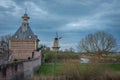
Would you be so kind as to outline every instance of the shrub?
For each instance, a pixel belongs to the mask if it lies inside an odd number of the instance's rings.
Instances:
[[[45,52],[44,50],[45,56],[45,62],[53,62],[54,61],[56,56],[56,52],[47,50]]]
[[[120,72],[112,72],[114,71],[110,72],[110,70],[108,73],[108,71],[104,73],[102,79],[100,80],[104,79],[102,80],[120,80]]]
[[[19,60],[17,59],[12,60],[15,61],[15,62]]]
[[[65,80],[105,80],[100,78],[102,77],[100,76],[103,76],[105,71],[110,71],[110,70],[106,65],[96,64],[80,64],[72,62],[72,60],[66,60],[63,65],[62,70],[64,77],[65,75],[67,79]]]
[[[44,50],[45,56],[45,62],[51,62],[58,61],[66,59],[79,59],[79,55],[74,53],[58,53],[54,51],[46,50],[45,52]]]

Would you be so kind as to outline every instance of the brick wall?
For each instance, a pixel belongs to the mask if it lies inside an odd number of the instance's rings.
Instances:
[[[0,66],[0,80],[24,80],[24,73],[23,70],[24,72],[23,67],[23,63],[21,62],[16,62],[18,63],[12,62],[14,63],[9,63],[1,65]]]
[[[9,63],[1,65],[0,66],[0,80],[26,80],[32,77],[35,71],[41,64],[41,57],[39,56],[38,58],[30,59],[32,60],[21,61],[17,62],[19,61],[15,62]]]
[[[36,50],[38,43],[36,39],[27,39],[23,40],[15,39],[14,40],[10,40],[9,43],[9,48],[12,52],[12,59],[29,59],[27,58],[32,56],[32,52],[35,50]]]
[[[24,67],[24,74],[25,78],[29,79],[29,78],[33,77],[34,73],[39,67],[41,64],[41,58],[35,58],[37,59],[30,60],[23,63]]]

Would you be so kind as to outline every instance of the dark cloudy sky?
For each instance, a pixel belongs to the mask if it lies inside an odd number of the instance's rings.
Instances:
[[[25,12],[25,8],[27,8],[27,13],[30,17],[31,18],[29,22],[32,29],[35,34],[39,36],[40,41],[41,39],[40,44],[44,44],[51,47],[52,46],[52,42],[55,36],[55,35],[57,31],[61,37],[62,35],[62,40],[61,38],[60,42],[61,49],[69,48],[71,47],[76,48],[77,43],[86,35],[97,31],[105,31],[111,34],[116,38],[118,45],[120,45],[120,0],[0,0],[0,36],[3,35],[10,34],[14,34],[16,31],[20,26],[22,21],[21,17],[24,13]]]

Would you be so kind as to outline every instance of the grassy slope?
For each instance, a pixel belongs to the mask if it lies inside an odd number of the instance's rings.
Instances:
[[[64,63],[46,63],[44,64],[40,67],[36,73],[38,75],[58,75],[62,74],[62,71],[64,68],[68,68],[66,69],[70,68],[71,64],[70,66],[69,64],[65,66]],[[98,72],[104,70],[102,71],[107,70],[120,71],[120,64],[98,64],[100,65],[96,64],[98,65],[94,64],[96,65],[92,64],[94,65],[88,64],[78,64],[80,65],[76,64],[78,65],[74,64],[76,67],[77,65],[77,68],[81,70],[83,72],[85,72],[85,69],[88,68],[89,70],[89,68],[94,70]]]
[[[60,69],[62,65],[61,63],[46,63],[41,66],[40,67],[37,71],[36,73],[39,75],[57,75],[61,74],[61,69]]]
[[[108,64],[108,68],[109,67],[116,71],[120,71],[120,63],[118,64]]]

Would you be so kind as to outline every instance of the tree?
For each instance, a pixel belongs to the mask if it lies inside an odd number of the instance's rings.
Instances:
[[[1,53],[0,56],[2,56],[2,58],[0,59],[4,60],[2,61],[10,59],[10,56],[12,52],[13,51],[9,50],[9,43],[8,45],[9,41],[10,37],[11,39],[11,35],[3,35],[5,36],[0,36],[0,46],[2,47],[0,53]]]
[[[98,31],[100,32],[97,32],[93,34],[88,34],[85,38],[81,40],[77,47],[80,52],[95,53],[100,54],[98,55],[102,56],[102,54],[106,54],[113,51],[114,49],[115,51],[116,44],[116,40],[112,35],[107,33],[103,31]]]
[[[9,39],[11,38],[11,34],[6,35],[0,36],[0,41],[4,41],[4,42],[8,43]]]
[[[74,48],[70,47],[69,49],[65,49],[64,52],[70,53],[74,53],[75,52]]]

